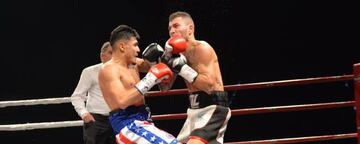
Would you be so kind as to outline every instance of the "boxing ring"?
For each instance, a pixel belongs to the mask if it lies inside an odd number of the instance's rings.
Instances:
[[[359,138],[360,130],[360,63],[353,65],[353,75],[347,75],[333,76],[310,78],[298,79],[275,81],[243,84],[231,85],[224,86],[225,90],[230,91],[253,89],[258,89],[279,87],[292,86],[296,86],[314,84],[347,81],[353,81],[354,99],[351,101],[344,101],[321,103],[306,104],[263,107],[254,108],[232,109],[232,117],[244,115],[257,114],[303,111],[307,110],[332,109],[346,107],[353,107],[355,111],[356,129],[353,133],[339,133],[328,135],[320,135],[301,137],[295,137],[275,139],[249,141],[233,142],[225,142],[228,144],[265,144],[272,143],[270,144],[287,143],[314,142],[319,141],[343,139],[356,138],[358,142],[356,143],[360,144],[360,136]],[[82,126],[83,124],[82,120],[75,121],[46,122],[36,123],[17,124],[5,125],[0,125],[0,131],[13,131],[56,128],[65,127],[73,127]],[[64,98],[55,98],[31,100],[9,101],[4,101],[0,102],[0,108],[15,106],[21,106],[44,105],[53,104],[70,103],[70,97]],[[164,92],[154,91],[149,93],[147,97],[156,97],[174,95],[180,95],[187,94],[187,89],[176,89]],[[169,120],[186,119],[186,113],[178,113],[176,114],[169,114],[153,115],[152,117],[154,121],[165,120]]]

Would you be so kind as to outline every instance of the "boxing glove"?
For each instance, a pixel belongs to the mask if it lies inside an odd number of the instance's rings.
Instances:
[[[165,44],[165,51],[167,52],[171,52],[173,54],[178,54],[185,51],[187,47],[187,44],[185,39],[179,35],[175,35],[177,36],[174,36],[170,38],[169,39]]]
[[[164,51],[164,50],[159,44],[155,43],[152,43],[146,47],[142,54],[142,58],[150,63],[151,66],[155,65],[158,61],[161,56],[163,55]]]
[[[173,54],[178,54],[185,51],[187,47],[187,45],[186,40],[179,35],[177,35],[168,39],[166,43],[165,44],[165,51],[162,57],[162,59],[166,60],[167,61],[171,58]]]
[[[172,58],[168,61],[167,62],[166,64],[171,68],[173,72],[179,75],[184,78],[184,79],[190,83],[193,83],[198,75],[198,73],[192,68],[188,65],[187,66],[187,62],[186,57],[181,54],[180,55]]]
[[[151,67],[148,72],[142,80],[135,85],[135,88],[143,95],[153,87],[154,85],[159,83],[163,81],[169,81],[173,78],[173,74],[171,70],[167,65],[163,63],[159,63]]]

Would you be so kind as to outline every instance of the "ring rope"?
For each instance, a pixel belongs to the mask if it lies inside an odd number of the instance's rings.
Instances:
[[[301,79],[285,80],[277,81],[263,82],[244,84],[240,84],[230,85],[224,86],[224,89],[228,91],[240,90],[245,89],[252,89],[267,88],[285,86],[291,86],[300,85],[311,84],[322,83],[331,82],[342,81],[353,80],[355,76],[351,75],[344,75],[340,76],[330,76],[326,77],[310,78]],[[8,101],[4,101],[0,102],[0,108],[2,108],[12,106],[23,106],[38,105],[42,104],[44,105],[51,104],[55,104],[70,103],[71,101],[69,97],[64,97],[62,98],[54,98],[38,99],[28,100]],[[162,96],[175,95],[188,94],[188,93],[187,89],[175,89],[177,90],[162,91],[164,92],[157,91],[153,91],[149,92],[146,96],[149,97]]]
[[[330,135],[312,136],[305,137],[289,138],[276,139],[264,140],[252,141],[234,142],[229,142],[225,144],[277,144],[292,143],[309,142],[329,140],[344,139],[351,138],[355,138],[357,137],[357,133],[351,133],[347,134],[340,134]]]
[[[55,104],[70,103],[71,101],[69,97],[64,97],[62,98],[52,98],[40,99],[26,100],[8,101],[4,101],[0,102],[0,108],[2,108],[12,106],[24,106],[41,105]]]
[[[284,106],[264,107],[258,108],[254,108],[240,109],[232,110],[232,115],[238,115],[257,114],[261,113],[284,112],[295,111],[308,110],[325,109],[334,108],[345,107],[354,106],[356,102],[352,101],[349,101],[345,102],[334,102],[330,103],[310,104],[298,105]],[[23,124],[1,125],[0,126],[0,131],[11,131],[28,130],[39,129],[52,128],[71,127],[82,126],[84,121],[80,120],[76,120],[78,121],[73,121],[53,122],[31,123]],[[168,114],[156,115],[152,116],[153,121],[154,120],[169,120],[184,119],[187,117],[186,113],[179,113],[177,114]]]
[[[0,125],[0,131],[14,131],[27,130],[42,129],[55,128],[70,127],[81,126],[83,125],[83,121],[82,120],[79,120],[75,121],[70,121],[52,122],[46,122],[36,123],[18,124],[4,125]]]
[[[268,88],[275,87],[292,86],[323,83],[332,82],[343,81],[354,80],[355,76],[353,75],[343,75],[339,76],[330,76],[324,77],[308,78],[298,79],[284,80],[276,81],[262,82],[243,84],[228,85],[224,86],[224,90],[230,91],[248,89],[253,89]],[[156,96],[164,96],[173,95],[188,94],[188,93],[187,89],[178,89],[176,90],[172,90],[160,92],[161,91],[152,91],[147,94],[147,97]]]

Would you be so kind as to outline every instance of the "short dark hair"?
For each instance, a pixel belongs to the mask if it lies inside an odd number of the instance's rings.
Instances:
[[[186,12],[180,11],[179,11],[172,13],[169,17],[169,21],[171,21],[176,18],[179,17],[190,18],[192,21],[192,18],[190,14]]]
[[[114,43],[118,40],[130,40],[131,37],[135,37],[136,39],[140,39],[140,37],[136,30],[130,27],[131,26],[124,25],[120,25],[114,29],[111,33],[110,40],[110,45],[113,46],[114,46]]]

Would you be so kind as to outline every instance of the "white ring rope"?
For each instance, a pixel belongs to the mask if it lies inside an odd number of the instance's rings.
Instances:
[[[12,106],[24,106],[37,105],[44,104],[42,105],[52,104],[56,104],[67,103],[71,102],[70,98],[69,97],[66,97],[62,98],[52,98],[40,99],[26,100],[8,101],[4,101],[0,102],[0,108],[2,108]]]
[[[82,120],[79,120],[75,121],[70,121],[52,122],[46,122],[36,123],[18,124],[4,125],[0,125],[0,131],[14,131],[27,130],[40,129],[55,128],[70,127],[81,126],[83,125],[83,121]]]
[[[82,120],[77,120],[75,121],[70,121],[50,122],[32,123],[20,124],[0,125],[0,131],[15,131],[26,130],[41,129],[54,128],[71,127],[80,126],[84,125]],[[27,100],[7,101],[1,101],[0,104],[0,108],[8,107],[13,106],[23,106],[42,105],[55,104],[70,103],[71,101],[69,97],[65,97],[61,98],[53,98],[39,99]]]

